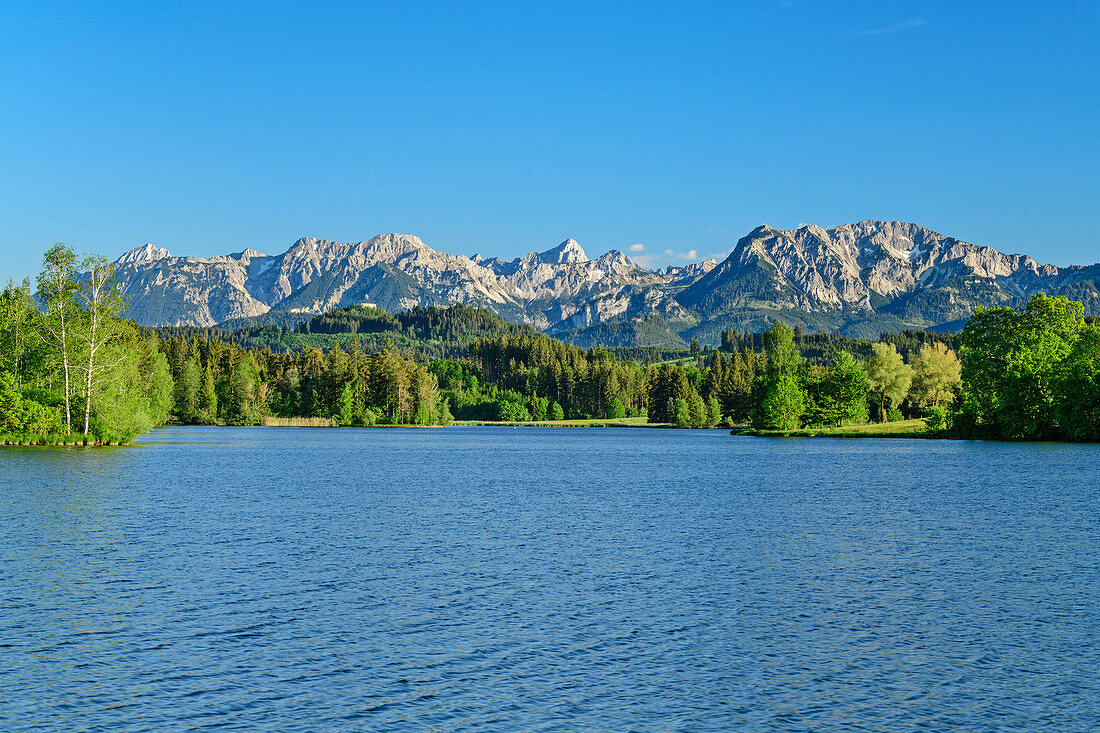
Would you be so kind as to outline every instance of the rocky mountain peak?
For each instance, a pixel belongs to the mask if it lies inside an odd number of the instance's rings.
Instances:
[[[371,238],[367,243],[371,245],[407,250],[426,248],[426,246],[420,238],[414,235],[395,233],[389,233],[387,234],[381,234]]]
[[[626,254],[619,250],[610,250],[595,261],[601,265],[611,267],[638,267]]]
[[[755,228],[746,235],[745,239],[755,239],[770,236],[781,231],[763,223]]]
[[[581,263],[589,261],[583,249],[576,240],[569,238],[556,247],[552,249],[537,254],[536,258],[538,262],[555,264],[556,263]]]
[[[169,250],[166,248],[158,247],[150,242],[130,250],[116,260],[114,264],[123,264],[145,262],[150,262],[171,257]]]
[[[240,252],[229,255],[233,258],[241,261],[247,263],[254,258],[263,258],[269,256],[252,248],[247,248]]]

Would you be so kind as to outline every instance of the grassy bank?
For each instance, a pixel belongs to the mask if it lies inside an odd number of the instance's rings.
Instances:
[[[756,429],[734,430],[731,434],[764,437],[832,437],[855,438],[867,437],[886,438],[926,438],[939,437],[939,435],[930,431],[924,419],[913,419],[895,422],[845,426],[837,428],[809,428],[794,430],[760,430]]]
[[[670,427],[669,423],[657,424],[648,424],[645,417],[627,417],[611,419],[586,419],[551,421],[506,421],[454,420],[451,426],[489,426],[512,427]],[[321,417],[285,417],[265,416],[258,427],[340,427],[334,419]],[[376,423],[368,426],[354,425],[349,427],[398,428],[447,427],[436,425],[429,425]],[[204,427],[219,427],[223,425],[208,425]],[[175,425],[185,425],[185,423],[171,423]]]
[[[50,435],[11,433],[0,433],[0,446],[93,446],[120,445],[120,443],[99,441],[92,436],[86,437],[79,433],[73,433],[66,435]]]
[[[658,424],[647,423],[645,417],[623,417],[625,418],[591,419],[548,421],[505,422],[499,421],[467,421],[457,420],[453,422],[455,426],[494,426],[537,427],[670,427],[668,423]]]
[[[331,418],[319,417],[286,417],[266,416],[262,418],[261,425],[265,427],[335,427],[337,424],[335,420]]]
[[[267,416],[261,419],[260,427],[341,427],[335,419],[322,417],[281,417]],[[361,425],[343,426],[347,427],[396,428],[409,428],[442,427],[437,425],[397,424],[378,423],[365,426]]]

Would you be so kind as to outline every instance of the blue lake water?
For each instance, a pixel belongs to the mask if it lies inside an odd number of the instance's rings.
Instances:
[[[0,449],[0,729],[7,731],[549,731],[553,730],[664,731],[1086,731],[1100,725],[1100,446],[912,440],[775,440],[731,437],[723,431],[466,428],[415,430],[173,428],[158,431],[129,449]]]

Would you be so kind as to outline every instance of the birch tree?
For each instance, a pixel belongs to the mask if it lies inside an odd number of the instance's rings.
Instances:
[[[72,433],[71,384],[72,360],[73,356],[72,327],[76,309],[75,294],[77,287],[75,280],[75,267],[76,259],[72,249],[63,243],[58,242],[43,255],[43,270],[38,279],[38,295],[45,308],[45,317],[42,322],[43,328],[40,334],[45,342],[58,353],[64,384],[64,406],[66,431]]]
[[[23,374],[26,366],[25,357],[28,336],[32,328],[32,321],[35,311],[35,307],[29,279],[25,279],[18,285],[9,280],[8,285],[0,296],[0,362],[15,378],[17,387],[21,389]]]
[[[83,365],[84,377],[84,396],[83,435],[89,434],[93,394],[101,378],[111,373],[125,357],[125,352],[109,360],[104,358],[104,348],[114,336],[114,321],[124,308],[125,304],[121,294],[113,282],[114,267],[102,256],[92,255],[82,260],[82,268],[89,274],[79,285],[78,301],[86,312],[86,326],[79,334],[85,345],[86,360]]]

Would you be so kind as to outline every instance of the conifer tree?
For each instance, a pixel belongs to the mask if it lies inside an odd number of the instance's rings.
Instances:
[[[706,398],[717,397],[721,390],[725,379],[725,365],[723,356],[721,351],[716,350],[712,354],[701,394]]]
[[[218,401],[213,372],[210,366],[207,366],[203,373],[203,380],[199,394],[197,410],[198,421],[205,424],[216,424],[218,417]]]

